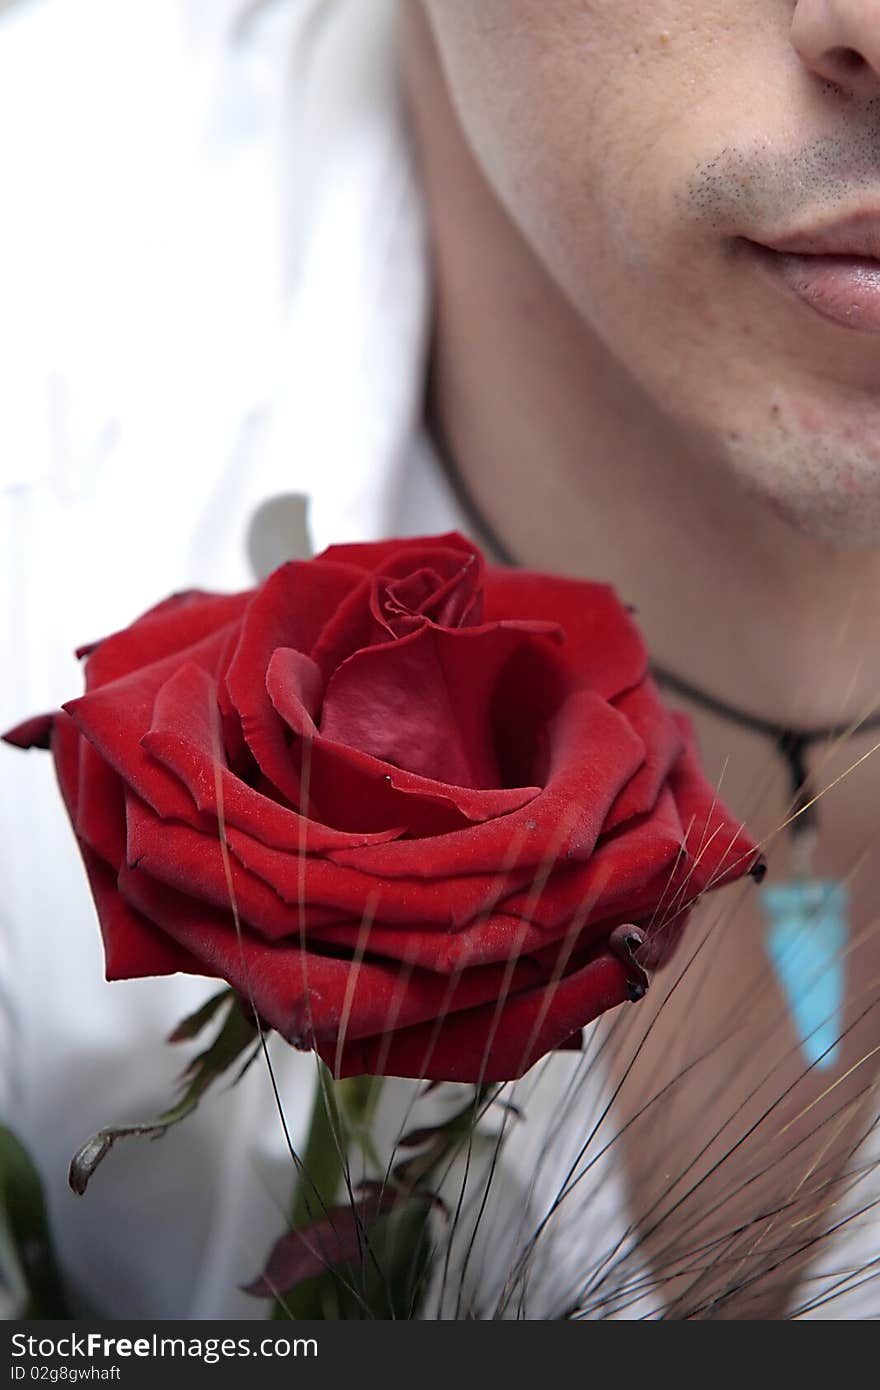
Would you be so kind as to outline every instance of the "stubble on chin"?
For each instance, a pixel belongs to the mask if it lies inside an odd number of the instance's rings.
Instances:
[[[819,545],[835,549],[880,548],[880,399],[871,413],[877,417],[876,428],[857,427],[812,404],[798,407],[780,391],[773,391],[766,407],[767,418],[750,429],[742,428],[725,436],[725,447],[733,472],[743,486],[789,529]]]

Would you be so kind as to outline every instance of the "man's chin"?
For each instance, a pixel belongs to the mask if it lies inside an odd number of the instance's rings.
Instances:
[[[880,433],[871,442],[847,440],[845,430],[809,433],[794,429],[774,428],[768,437],[750,438],[746,429],[726,437],[728,464],[744,489],[764,511],[791,532],[820,545],[837,549],[880,548]]]
[[[789,476],[780,481],[763,477],[754,487],[770,514],[789,531],[820,546],[839,550],[876,549],[880,552],[880,463],[874,476],[865,483],[851,481],[851,475],[842,477],[837,469],[824,478],[811,474],[800,480]]]

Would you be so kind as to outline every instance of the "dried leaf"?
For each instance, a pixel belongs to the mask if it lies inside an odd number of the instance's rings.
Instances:
[[[210,998],[196,1011],[182,1020],[168,1037],[167,1041],[172,1044],[193,1039],[201,1032],[221,1006],[229,1001],[233,993],[232,989],[225,989]]]
[[[242,1290],[255,1297],[266,1298],[292,1290],[304,1280],[320,1274],[330,1267],[358,1260],[363,1248],[365,1235],[381,1214],[392,1209],[399,1198],[394,1190],[386,1188],[377,1192],[372,1190],[356,1204],[328,1208],[322,1216],[302,1229],[287,1233],[278,1239],[272,1248],[262,1274]]]
[[[397,1147],[401,1149],[412,1149],[420,1147],[433,1141],[445,1129],[445,1125],[440,1125],[415,1129],[409,1132],[398,1140]]]
[[[299,1230],[286,1233],[274,1243],[261,1276],[242,1288],[245,1293],[258,1298],[276,1297],[291,1292],[300,1284],[338,1266],[360,1262],[368,1243],[372,1244],[377,1221],[393,1212],[439,1207],[445,1211],[445,1205],[431,1193],[420,1192],[403,1195],[398,1191],[378,1182],[367,1182],[361,1185],[361,1197],[352,1205],[329,1207],[320,1218]]]
[[[204,1093],[237,1059],[254,1041],[256,1026],[233,991],[226,991],[227,1014],[221,1029],[211,1045],[189,1063],[181,1079],[184,1089],[179,1101],[152,1121],[109,1127],[92,1136],[77,1152],[71,1161],[68,1177],[70,1187],[78,1195],[83,1195],[96,1169],[120,1138],[139,1136],[160,1137],[167,1129],[181,1121],[195,1109]],[[205,1014],[207,1006],[179,1027],[186,1027],[201,1014]],[[223,998],[215,997],[211,1013],[223,1004]]]

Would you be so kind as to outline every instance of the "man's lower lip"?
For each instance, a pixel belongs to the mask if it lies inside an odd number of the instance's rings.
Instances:
[[[772,275],[811,308],[824,317],[851,329],[880,333],[880,261],[863,257],[839,255],[801,255],[775,251],[755,243],[750,243],[760,262]]]

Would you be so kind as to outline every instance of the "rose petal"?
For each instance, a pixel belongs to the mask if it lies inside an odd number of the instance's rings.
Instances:
[[[80,845],[100,925],[105,957],[105,977],[108,981],[169,975],[177,972],[213,976],[216,972],[154,925],[125,901],[118,889],[118,874],[86,846]]]
[[[463,564],[459,555],[448,565],[441,563],[436,567],[436,552],[429,561],[413,572],[411,558],[407,555],[405,568],[401,559],[390,563],[385,574],[372,578],[370,606],[374,618],[391,636],[399,636],[412,629],[405,625],[407,619],[412,623],[423,617],[445,628],[479,625],[482,621],[482,589],[485,567],[481,556],[476,552],[466,556]]]
[[[546,787],[520,810],[487,823],[434,839],[428,855],[420,842],[403,840],[387,845],[332,853],[333,862],[386,878],[402,876],[449,880],[460,874],[489,874],[510,867],[545,864],[557,860],[585,860],[592,852],[614,799],[644,761],[644,745],[624,718],[601,698],[589,691],[577,691],[567,699],[557,717],[550,738],[550,772]]]
[[[426,971],[365,961],[358,964],[301,950],[299,944],[256,941],[246,929],[238,936],[231,915],[198,903],[158,883],[141,869],[125,868],[119,876],[120,887],[127,901],[202,961],[203,967],[227,980],[255,1006],[261,1016],[296,1046],[310,1046],[317,1039],[334,1047],[342,1024],[349,1039],[381,1032],[388,1026],[404,1027],[496,999],[503,985],[512,993],[535,983],[540,975],[534,963],[524,959],[511,970],[495,966],[469,972],[452,980]]]
[[[672,792],[664,788],[651,814],[629,824],[602,841],[587,862],[558,867],[548,878],[538,897],[532,889],[516,890],[504,899],[504,911],[530,916],[547,932],[555,932],[589,902],[605,917],[628,903],[640,915],[644,907],[666,901],[675,890],[674,871],[685,853],[684,833]]]
[[[607,699],[613,699],[643,680],[648,669],[648,655],[638,629],[610,586],[540,573],[490,567],[486,571],[485,622],[514,618],[552,621],[559,624],[565,632],[564,654],[568,668],[580,685],[592,689]]]
[[[75,810],[74,827],[78,838],[116,872],[125,858],[125,823],[124,786],[118,775],[86,738],[77,735],[79,764],[78,777],[78,791]]]
[[[175,654],[93,690],[63,707],[78,727],[121,778],[161,815],[199,824],[191,798],[176,778],[150,755],[140,742],[151,727],[155,702],[158,693],[180,665],[180,656]],[[188,650],[187,658],[214,677],[224,652],[229,629],[221,629]]]
[[[757,846],[741,822],[730,813],[702,771],[693,724],[686,716],[676,713],[674,717],[686,741],[686,747],[670,775],[669,786],[675,798],[679,816],[686,832],[687,849],[691,859],[682,899],[690,903],[697,895],[743,876],[751,868],[758,856]]]
[[[361,581],[361,574],[349,566],[292,561],[273,573],[256,592],[243,618],[238,644],[225,676],[225,684],[231,703],[239,715],[244,738],[266,778],[295,806],[299,801],[299,785],[295,767],[290,757],[282,721],[272,704],[264,683],[272,655],[278,647],[294,648],[308,654],[331,613],[335,612],[353,586]]]
[[[461,608],[464,615],[475,615],[482,605],[473,588],[482,575],[484,562],[475,547],[458,537],[453,537],[455,544],[444,544],[449,538],[418,540],[388,553],[382,546],[375,548],[377,565],[373,574],[365,575],[359,588],[353,591],[327,623],[310,653],[327,679],[345,661],[357,651],[388,639],[388,614],[382,614],[381,593],[390,599],[395,589],[393,581],[412,577],[414,572],[431,568],[436,570],[440,583],[436,596],[440,612],[446,608],[449,616],[456,616],[455,590],[463,589]],[[431,612],[431,600],[426,598],[423,608],[427,617]],[[445,592],[444,579],[451,582],[451,590]],[[351,548],[356,551],[373,549],[368,546]],[[377,588],[376,578],[386,581]]]
[[[275,708],[295,736],[309,739],[309,799],[324,821],[354,833],[371,828],[404,826],[411,835],[420,837],[436,835],[521,808],[538,794],[537,786],[485,790],[451,786],[413,774],[317,733],[309,706],[309,688],[313,686],[315,666],[310,659],[282,647],[273,654],[267,675],[267,690]],[[294,747],[289,754],[299,770],[303,753]]]
[[[13,746],[23,749],[37,748],[45,750],[50,747],[54,714],[44,714],[26,719],[3,734],[2,740]]]
[[[149,805],[128,790],[126,794],[127,863],[141,867],[161,882],[221,908],[230,909],[229,870],[241,918],[268,940],[299,936],[303,922],[325,925],[345,918],[360,921],[369,902],[373,901],[376,914],[384,920],[437,927],[468,921],[489,905],[497,877],[463,876],[449,882],[396,880],[379,883],[350,869],[337,867],[324,859],[278,852],[230,826],[226,832],[230,858],[227,864],[217,832],[158,817]],[[532,875],[527,867],[509,878],[509,887],[520,888]]]
[[[372,957],[419,967],[447,976],[488,964],[503,964],[520,955],[526,955],[547,945],[548,933],[520,917],[497,911],[476,918],[456,930],[414,930],[408,925],[396,926],[373,920],[367,930],[362,923],[351,920],[320,927],[310,934],[310,940],[324,947],[339,947],[351,955],[366,948]]]
[[[156,696],[151,731],[142,738],[143,747],[182,781],[198,810],[247,832],[266,845],[290,853],[322,853],[332,849],[389,841],[401,833],[398,828],[370,835],[338,831],[304,817],[250,787],[228,770],[220,750],[214,682],[202,668],[186,663],[165,684]]]
[[[614,700],[614,706],[628,721],[645,745],[646,755],[643,765],[623,789],[611,809],[605,825],[606,833],[629,820],[651,810],[672,769],[684,750],[685,740],[670,711],[665,708],[653,680],[647,679]]]
[[[280,901],[294,909],[300,901],[334,909],[338,917],[345,914],[360,920],[367,902],[373,901],[376,918],[396,923],[407,923],[413,932],[422,927],[456,928],[490,907],[501,891],[510,892],[531,881],[534,871],[528,864],[501,874],[495,870],[488,874],[460,874],[448,880],[395,878],[384,880],[343,867],[322,858],[306,858],[304,862],[294,856],[270,850],[239,830],[229,829],[228,845],[239,865],[247,870],[250,877],[269,886]],[[163,851],[152,859],[152,871],[165,880],[171,868]],[[214,865],[213,886],[219,884]]]
[[[71,821],[75,823],[79,792],[80,757],[79,758],[80,735],[72,719],[61,710],[53,719],[51,746],[56,774],[64,803]]]
[[[319,669],[310,657],[292,648],[278,647],[271,655],[265,678],[266,690],[275,709],[286,725],[299,737],[313,738],[317,732],[316,720],[319,716],[323,690],[323,680]]]
[[[511,893],[502,881],[495,887],[495,899],[485,912],[451,930],[415,930],[411,924],[395,925],[375,916],[369,932],[370,954],[412,962],[442,973],[509,959],[512,952],[538,952],[576,929],[580,945],[604,939],[619,921],[649,915],[675,898],[677,881],[674,871],[684,845],[680,829],[677,838],[661,826],[644,822],[602,845],[586,864],[555,870],[546,881],[533,882]],[[342,920],[314,928],[314,939],[354,951],[363,939],[360,922]],[[663,799],[664,808],[670,809],[673,822],[678,823],[672,796],[667,791]]]
[[[251,591],[226,596],[189,590],[171,597],[148,611],[127,628],[91,646],[85,669],[87,689],[92,690],[203,642],[206,637],[240,619],[251,597]]]
[[[457,531],[434,536],[396,539],[372,542],[355,542],[332,545],[318,555],[315,560],[353,566],[367,573],[383,572],[392,563],[397,563],[401,558],[410,563],[410,555],[415,559],[410,568],[418,567],[419,558],[426,550],[435,551],[443,550],[461,556],[463,560],[470,554],[482,560],[481,552],[470,540]]]
[[[399,640],[356,652],[334,673],[326,689],[321,718],[322,736],[404,769],[457,786],[480,789],[498,787],[500,775],[494,752],[491,706],[504,668],[520,647],[559,639],[559,630],[552,625],[506,623],[447,631],[427,624]]]
[[[99,921],[105,951],[105,973],[108,980],[174,973],[180,971],[200,973],[201,967],[190,954],[160,933],[122,900],[118,892],[116,868],[107,864],[86,844],[79,840],[79,846],[88,878]],[[72,822],[76,817],[81,797],[80,774],[82,767],[81,751],[84,742],[71,719],[62,712],[54,720],[52,751],[63,798]]]
[[[380,1067],[382,1074],[433,1080],[497,1082],[513,1080],[524,1074],[542,1055],[560,1046],[578,1029],[627,998],[627,978],[621,962],[609,952],[601,952],[564,979],[527,990],[507,999],[501,1009],[494,1003],[443,1019],[442,1028],[430,1022],[385,1036],[347,1041],[337,1067],[337,1049],[321,1043],[317,1050],[338,1077],[374,1072]]]

